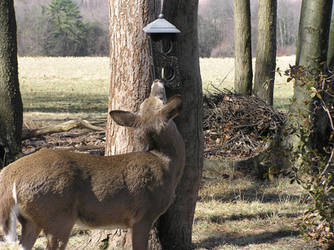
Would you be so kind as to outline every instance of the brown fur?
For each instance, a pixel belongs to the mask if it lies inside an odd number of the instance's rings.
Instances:
[[[181,104],[180,96],[173,97],[166,103],[151,93],[150,97],[144,101],[138,114],[121,111],[112,111],[110,114],[114,120],[121,125],[135,127],[141,133],[141,137],[149,144],[150,152],[136,152],[113,156],[97,156],[57,150],[43,150],[20,159],[3,169],[0,175],[0,222],[4,228],[4,233],[8,234],[9,216],[10,212],[14,205],[12,190],[15,182],[17,193],[18,219],[22,226],[22,245],[27,249],[31,249],[40,231],[44,230],[48,240],[48,249],[64,249],[67,243],[73,225],[78,222],[92,228],[104,228],[110,226],[132,228],[133,232],[133,249],[146,250],[149,230],[158,217],[166,211],[173,201],[176,187],[183,172],[185,157],[184,143],[172,119],[178,114]],[[154,82],[151,89],[163,86]],[[156,92],[161,93],[164,89]]]

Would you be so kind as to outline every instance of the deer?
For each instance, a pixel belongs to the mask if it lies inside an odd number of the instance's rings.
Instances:
[[[138,112],[115,110],[109,112],[112,120],[121,126],[133,128],[135,136],[141,139],[145,149],[141,151],[109,156],[101,156],[62,150],[43,149],[19,159],[2,169],[0,173],[0,220],[5,240],[10,241],[17,241],[16,220],[20,223],[22,227],[20,243],[23,250],[32,248],[42,230],[47,238],[47,249],[65,249],[73,226],[77,224],[93,229],[103,229],[130,228],[132,233],[132,245],[134,250],[147,250],[149,233],[153,225],[161,215],[165,213],[174,200],[176,187],[182,177],[185,163],[185,145],[182,137],[173,119],[180,114],[182,106],[182,100],[180,95],[175,95],[167,101],[164,85],[161,80],[156,80],[152,83],[150,95],[141,104]]]

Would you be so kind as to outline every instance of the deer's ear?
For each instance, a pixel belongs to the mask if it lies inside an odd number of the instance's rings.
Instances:
[[[181,111],[182,107],[182,100],[181,95],[176,95],[172,97],[171,97],[164,106],[161,111],[162,115],[164,116],[167,121],[171,119],[173,119],[177,116],[178,116]]]
[[[135,127],[137,118],[137,115],[131,112],[127,111],[117,110],[113,110],[115,111],[110,111],[110,115],[114,122],[115,121],[118,125],[122,126],[131,127]]]

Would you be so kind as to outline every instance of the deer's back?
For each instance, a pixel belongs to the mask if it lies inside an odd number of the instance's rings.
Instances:
[[[83,223],[95,227],[111,224],[105,215],[106,211],[114,211],[109,217],[111,223],[118,224],[128,224],[128,219],[141,216],[148,211],[141,211],[145,204],[156,204],[156,206],[166,207],[172,201],[175,191],[171,184],[170,172],[168,170],[168,162],[148,152],[140,152],[106,157],[56,150],[42,150],[34,154],[22,158],[2,170],[1,177],[11,181],[10,186],[15,182],[17,189],[18,202],[22,211],[29,211],[30,216],[36,216],[45,209],[51,214],[50,207],[50,202],[54,203],[55,214],[64,209],[61,204],[67,203],[67,209],[72,209]],[[94,220],[90,220],[93,214]],[[104,217],[98,217],[101,213]]]

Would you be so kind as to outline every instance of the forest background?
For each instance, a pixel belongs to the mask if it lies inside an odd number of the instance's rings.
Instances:
[[[53,10],[49,4],[52,0],[15,0],[15,7],[17,23],[18,51],[19,56],[109,56],[108,6],[108,1],[92,0],[73,0],[76,6],[68,7],[73,16],[73,20],[62,20],[64,29],[63,31],[52,30],[52,12],[57,10],[57,6],[53,6]],[[199,0],[199,21],[198,26],[200,57],[234,57],[234,33],[233,10],[233,0]],[[277,56],[288,55],[295,54],[299,20],[299,13],[301,0],[278,0],[277,27]],[[256,57],[257,26],[258,24],[258,0],[251,0],[252,45],[252,54]],[[66,44],[66,36],[73,35],[73,37],[67,37],[74,45]],[[61,32],[67,32],[67,34],[61,34]],[[75,7],[78,7],[77,12]]]

